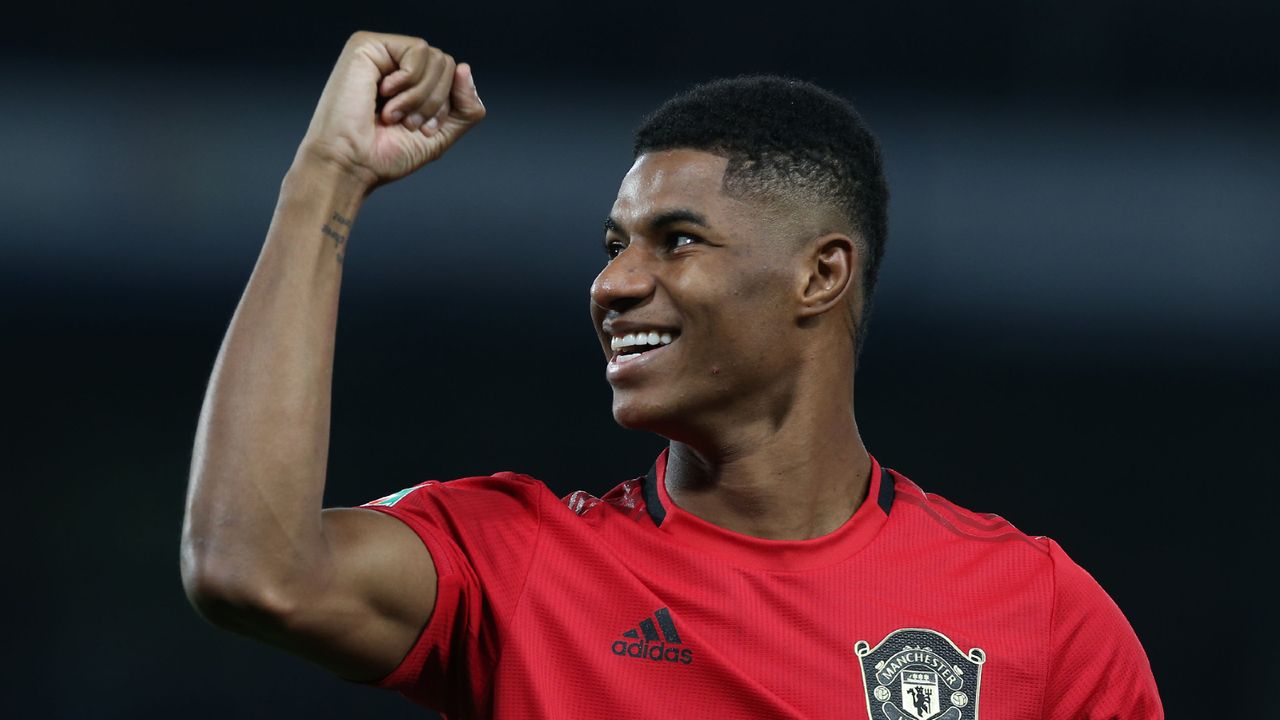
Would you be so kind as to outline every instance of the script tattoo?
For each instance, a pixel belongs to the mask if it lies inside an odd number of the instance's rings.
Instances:
[[[347,240],[347,236],[336,230],[327,222],[322,229],[322,234],[333,241],[337,260],[340,265],[343,262],[344,256],[343,246]],[[339,224],[344,230],[349,231],[353,223],[353,220],[342,215],[340,213],[334,212],[329,222]]]

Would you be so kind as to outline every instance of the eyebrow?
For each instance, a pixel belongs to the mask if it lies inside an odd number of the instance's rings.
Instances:
[[[688,223],[708,228],[711,226],[702,214],[687,208],[676,208],[659,213],[648,220],[647,227],[652,231],[658,231],[675,224]],[[604,222],[604,228],[606,232],[616,232],[620,234],[627,234],[621,222],[610,215]]]

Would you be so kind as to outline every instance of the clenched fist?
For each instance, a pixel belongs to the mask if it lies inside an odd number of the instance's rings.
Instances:
[[[455,141],[485,116],[485,109],[477,93],[470,67],[416,37],[357,31],[346,44],[328,80],[299,151],[299,158],[314,159],[332,163],[361,182],[368,190],[407,175],[441,156]]]

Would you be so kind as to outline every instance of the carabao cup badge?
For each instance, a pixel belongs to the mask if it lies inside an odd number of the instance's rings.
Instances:
[[[945,635],[929,629],[907,628],[893,631],[872,649],[866,641],[855,642],[855,651],[860,660],[868,707],[868,716],[874,720],[978,720],[978,701],[982,667],[986,660],[985,651],[975,647],[965,654]]]

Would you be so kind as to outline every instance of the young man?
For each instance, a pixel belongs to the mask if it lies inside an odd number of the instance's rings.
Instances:
[[[321,510],[327,448],[331,370],[342,256],[358,210],[370,191],[432,162],[486,114],[469,68],[416,38],[357,32],[342,52],[285,182],[267,240],[219,355],[200,417],[182,547],[183,578],[192,601],[210,620],[305,656],[348,678],[393,688],[452,717],[946,718],[1161,718],[1163,714],[1145,655],[1123,615],[1094,581],[1050,540],[1024,535],[998,517],[971,513],[923,491],[870,456],[860,439],[852,407],[854,368],[885,237],[887,196],[877,143],[847,103],[812,85],[774,78],[750,78],[704,85],[666,103],[636,134],[636,157],[605,223],[606,264],[590,290],[617,422],[671,440],[647,476],[623,483],[600,499],[578,492],[560,501],[532,477],[508,474],[418,485],[356,509]]]

